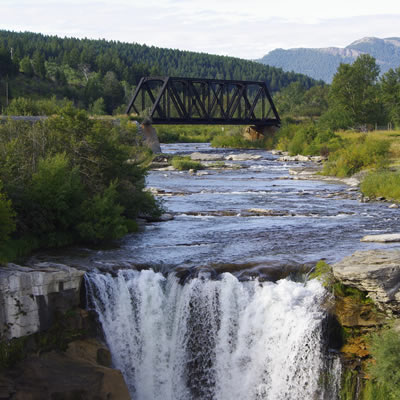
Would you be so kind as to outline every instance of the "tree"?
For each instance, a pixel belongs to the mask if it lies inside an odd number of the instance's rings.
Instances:
[[[388,112],[389,120],[397,126],[400,126],[400,67],[395,70],[391,69],[385,74],[381,77],[381,83],[382,99],[385,106]]]
[[[45,60],[43,54],[42,55],[39,51],[35,51],[34,55],[33,56],[33,61],[32,59],[34,70],[36,75],[43,79],[46,75]]]
[[[377,84],[377,80],[379,75],[379,69],[374,58],[367,54],[363,54],[352,64],[340,64],[336,73],[333,79],[329,96],[329,104],[334,112],[344,113],[349,116],[352,125],[373,124],[381,122],[383,117],[382,107],[379,101],[379,89]]]
[[[115,73],[111,71],[108,71],[105,76],[103,81],[104,93],[104,99],[106,107],[106,111],[112,115],[113,110],[121,104],[124,98],[124,90],[121,84],[116,77]]]
[[[33,77],[34,73],[34,71],[30,58],[27,56],[20,61],[20,71],[30,78]]]

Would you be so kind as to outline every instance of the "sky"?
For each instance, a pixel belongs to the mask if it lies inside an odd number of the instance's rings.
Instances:
[[[215,54],[232,56],[249,59],[257,59],[276,48],[321,47],[343,47],[360,38],[372,36],[383,38],[388,37],[400,37],[400,0],[394,0],[193,0],[0,0],[0,29],[19,31],[28,31],[60,36],[112,40]]]

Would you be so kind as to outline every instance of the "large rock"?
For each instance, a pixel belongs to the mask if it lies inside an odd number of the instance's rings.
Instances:
[[[371,235],[364,236],[361,240],[361,242],[374,242],[383,243],[400,242],[400,235],[399,233],[396,233],[392,234]]]
[[[152,125],[148,124],[143,124],[141,125],[140,126],[140,130],[142,134],[145,145],[150,148],[153,152],[154,153],[161,153],[161,149],[159,140],[157,134],[156,130]]]
[[[334,277],[344,284],[368,293],[368,296],[373,299],[377,306],[383,310],[392,311],[396,313],[400,313],[400,250],[371,250],[369,251],[357,252],[332,266]]]
[[[190,155],[191,160],[196,161],[217,161],[224,160],[224,156],[221,154],[205,153],[195,152],[191,154]]]
[[[32,267],[24,267],[13,264],[0,268],[0,323],[3,335],[7,339],[25,336],[47,329],[51,326],[56,311],[64,312],[78,305],[80,301],[79,292],[84,272],[62,264],[40,263]]]
[[[231,154],[225,157],[226,160],[236,161],[240,161],[257,160],[261,159],[263,157],[260,155],[258,155],[246,153],[242,153],[238,154]]]
[[[0,399],[15,400],[108,400],[130,400],[128,389],[120,371],[109,367],[110,357],[107,349],[100,343],[94,339],[71,343],[66,353],[54,352],[44,353],[40,355],[33,355],[24,360],[11,370],[7,370],[4,375],[0,375]]]

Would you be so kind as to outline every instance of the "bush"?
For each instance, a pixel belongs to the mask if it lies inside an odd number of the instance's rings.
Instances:
[[[149,150],[138,146],[139,140],[136,128],[123,123],[117,126],[111,122],[90,120],[86,113],[69,106],[60,111],[59,115],[34,124],[10,121],[0,125],[0,178],[4,184],[4,191],[12,202],[16,215],[16,232],[8,243],[4,258],[10,260],[27,253],[39,247],[60,246],[83,240],[89,243],[118,238],[126,233],[137,229],[134,220],[141,215],[157,218],[162,212],[159,202],[149,193],[143,191],[145,184],[146,166],[150,161]],[[9,210],[9,201],[1,197],[1,208]]]
[[[51,231],[66,231],[75,225],[80,218],[79,213],[79,208],[84,198],[83,187],[80,178],[78,167],[71,167],[70,162],[65,153],[60,153],[40,160],[38,166],[38,171],[32,175],[31,193],[30,197],[33,203],[37,205],[40,210],[40,221],[35,221],[36,226],[40,225],[37,230],[38,234]]]
[[[394,328],[378,333],[371,335],[370,353],[375,361],[369,365],[369,371],[371,378],[375,381],[379,391],[383,396],[379,398],[377,397],[373,400],[394,400],[400,398],[400,371],[399,367],[400,363],[400,334],[393,329]]]
[[[126,219],[122,215],[124,210],[122,206],[117,203],[117,186],[114,181],[102,194],[97,194],[92,198],[86,200],[82,205],[81,212],[82,222],[78,224],[77,228],[81,238],[85,241],[94,242],[94,243],[108,239],[110,240],[119,238],[125,235],[128,231]]]
[[[361,190],[363,194],[367,196],[372,198],[376,198],[382,196],[389,200],[400,201],[400,171],[395,172],[386,170],[381,170],[383,171],[371,172],[364,178],[361,184]]]
[[[196,171],[204,168],[202,164],[200,162],[191,160],[190,157],[186,156],[184,157],[180,156],[176,156],[172,158],[171,163],[173,167],[177,169],[182,171],[184,170],[188,170],[192,169]]]
[[[14,216],[15,218],[15,213],[12,208],[10,199],[9,201],[3,192],[2,194],[2,184],[0,180],[0,262],[6,261],[7,257],[5,255],[5,249],[10,235],[15,229],[15,223]]]
[[[390,143],[385,140],[379,140],[363,136],[356,140],[348,143],[346,145],[330,155],[328,162],[324,165],[324,174],[342,177],[350,176],[358,172],[363,169],[370,168],[382,168],[387,162],[389,153]]]
[[[278,135],[277,149],[288,151],[292,155],[302,154],[305,155],[321,155],[325,156],[335,151],[343,145],[342,139],[329,129],[327,129],[310,123],[298,125],[290,124],[282,127]]]

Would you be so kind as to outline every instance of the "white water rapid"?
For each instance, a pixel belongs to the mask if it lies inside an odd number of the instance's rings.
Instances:
[[[323,331],[324,313],[321,306],[327,293],[317,281],[310,281],[306,285],[288,280],[281,280],[276,283],[253,281],[241,282],[229,273],[223,274],[219,280],[212,280],[206,275],[188,281],[183,284],[171,273],[168,278],[151,270],[140,271],[121,270],[116,277],[94,273],[87,274],[87,285],[89,301],[97,312],[116,367],[123,372],[133,400],[297,400],[336,399],[340,376],[340,364],[338,360],[328,357],[324,348]]]

